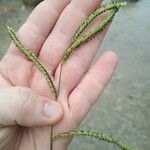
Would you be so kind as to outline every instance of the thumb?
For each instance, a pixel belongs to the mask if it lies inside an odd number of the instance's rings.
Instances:
[[[29,88],[17,87],[11,87],[13,88],[1,89],[0,90],[0,125],[3,126],[10,126],[18,124],[22,126],[29,127],[42,126],[46,126],[51,125],[55,123],[61,119],[63,113],[63,109],[59,103],[44,97],[38,95],[30,89]]]

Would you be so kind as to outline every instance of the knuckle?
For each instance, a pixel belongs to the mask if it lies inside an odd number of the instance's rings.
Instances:
[[[16,93],[17,91],[16,97],[14,101],[15,101],[14,105],[15,105],[13,108],[16,114],[14,115],[16,115],[17,123],[21,125],[24,124],[28,124],[28,119],[29,115],[33,112],[31,112],[34,104],[34,92],[31,92],[33,91],[27,88],[18,87],[17,89],[16,87]]]

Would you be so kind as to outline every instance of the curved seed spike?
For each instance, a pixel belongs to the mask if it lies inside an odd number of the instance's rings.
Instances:
[[[16,46],[17,47],[18,47],[21,52],[26,55],[27,58],[30,59],[37,68],[45,78],[48,84],[48,85],[52,92],[55,96],[56,99],[58,95],[58,93],[54,85],[52,80],[47,71],[44,67],[38,60],[38,59],[29,49],[25,48],[18,38],[17,37],[15,32],[11,27],[7,26],[7,31],[8,29],[9,36],[13,42]]]
[[[89,41],[89,40],[93,38],[107,26],[113,19],[118,10],[118,8],[114,8],[116,9],[113,9],[106,19],[101,22],[96,28],[91,31],[92,32],[87,33],[81,37],[78,38],[71,46],[71,47],[66,50],[64,56],[63,55],[63,60],[66,61],[74,50],[83,44],[84,44]]]
[[[84,32],[86,28],[90,25],[93,20],[94,20],[100,15],[105,12],[109,10],[115,9],[117,8],[118,10],[121,6],[122,7],[126,5],[126,2],[121,2],[117,1],[115,2],[114,2],[106,4],[103,6],[97,9],[88,17],[87,18],[83,23],[77,30],[74,35],[72,40],[72,44],[78,39],[81,34],[82,33]]]
[[[117,8],[113,10],[112,10],[108,16],[108,17],[95,27],[95,29],[94,29],[90,32],[84,35],[83,36],[83,37],[79,40],[83,42],[80,43],[84,44],[84,43],[89,41],[91,39],[95,37],[95,35],[96,35],[100,32],[111,22],[112,22],[113,19],[118,10]]]
[[[118,139],[114,138],[111,136],[101,133],[93,131],[85,130],[81,130],[77,129],[79,130],[73,130],[66,132],[60,134],[54,137],[53,140],[55,140],[63,138],[70,136],[82,136],[89,137],[100,140],[101,141],[105,141],[105,142],[114,144],[123,150],[135,150],[135,149],[125,144],[122,144]]]

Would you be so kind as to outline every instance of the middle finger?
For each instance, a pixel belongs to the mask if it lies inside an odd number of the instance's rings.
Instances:
[[[70,44],[71,39],[73,35],[77,28],[90,13],[97,8],[100,4],[97,0],[73,0],[71,2],[65,9],[62,13],[56,24],[52,32],[44,43],[39,56],[40,61],[52,71],[50,72],[54,72],[58,65],[61,60],[65,50],[67,49]]]

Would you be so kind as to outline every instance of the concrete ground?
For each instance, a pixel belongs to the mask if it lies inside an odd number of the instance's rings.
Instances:
[[[142,0],[135,3],[131,3],[125,8],[120,11],[116,17],[107,35],[101,48],[97,55],[100,55],[103,51],[107,50],[112,49],[118,54],[119,58],[119,62],[117,70],[111,82],[101,97],[81,125],[81,128],[89,129],[93,129],[98,131],[107,133],[120,139],[126,143],[136,147],[140,150],[150,150],[150,47],[150,25],[149,12],[150,0]],[[8,47],[9,40],[6,31],[6,24],[13,26],[17,29],[31,12],[32,8],[27,8],[18,0],[11,1],[7,0],[0,0],[0,51],[1,57],[4,55]],[[75,138],[71,145],[70,144],[69,150],[74,150],[78,149],[87,150],[98,150],[96,149],[107,150],[109,149],[114,150],[118,149],[114,146],[101,142],[100,143],[95,140],[87,139]]]

